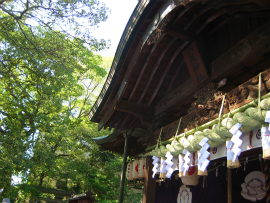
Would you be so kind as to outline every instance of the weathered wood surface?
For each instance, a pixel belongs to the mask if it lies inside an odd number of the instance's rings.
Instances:
[[[151,203],[155,202],[155,197],[156,181],[156,177],[154,178],[152,178],[152,173],[153,175],[152,169],[153,165],[152,164],[152,157],[148,156],[146,158],[145,176],[144,181],[143,198],[143,203]]]
[[[164,80],[164,79],[171,67],[171,66],[175,59],[182,50],[187,46],[188,42],[183,42],[174,53],[166,67],[160,79],[159,80],[158,84],[157,84],[153,93],[150,99],[147,104],[149,107],[156,96],[159,90]]]
[[[270,22],[268,22],[263,25],[247,36],[225,53],[210,64],[212,70],[212,74],[206,82],[224,78],[230,73],[237,71],[248,63],[262,55],[270,50]],[[166,96],[156,105],[155,110],[155,115],[167,110],[176,104],[181,106],[181,102],[186,98],[191,98],[198,89],[192,82],[190,79],[172,92]]]
[[[173,92],[166,96],[156,105],[155,110],[155,115],[157,115],[176,104],[181,105],[181,101],[182,103],[186,97],[190,94],[189,98],[192,98],[194,93],[197,89],[197,87],[196,87],[191,79],[189,79],[189,80],[175,90]]]
[[[118,111],[120,111],[133,114],[139,114],[147,116],[149,116],[153,117],[154,115],[154,111],[155,109],[144,104],[138,104],[134,102],[130,102],[125,100],[121,100],[115,107],[114,109]]]
[[[199,97],[198,100],[193,103],[190,113],[183,117],[181,123],[178,134],[189,130],[206,123],[214,119],[218,118],[219,112],[221,107],[221,103],[224,95],[220,92],[214,89],[215,87],[213,84],[211,88],[207,86],[200,91],[196,92],[195,97]],[[246,104],[252,101],[252,98],[258,98],[258,76],[257,76],[239,86],[233,90],[226,94],[223,110],[223,115]],[[179,121],[178,119],[172,123],[168,125],[163,127],[161,136],[162,140],[166,140],[172,137],[176,132]],[[261,73],[262,81],[261,92],[261,96],[265,95],[266,93],[270,91],[270,69],[269,69]],[[153,137],[157,137],[160,133],[160,129],[153,132]]]
[[[160,41],[165,35],[164,33],[159,39],[159,41],[156,41],[158,42],[154,44],[149,53],[143,65],[139,75],[133,88],[131,93],[130,94],[128,98],[128,101],[130,101],[134,94],[136,90],[136,89],[140,82],[146,68],[147,67],[151,57],[153,53],[158,45]]]
[[[203,59],[200,53],[199,52],[195,42],[193,42],[183,53],[188,69],[195,86],[199,86],[202,83],[208,79],[208,75],[207,70],[204,63]]]
[[[168,50],[176,40],[176,38],[173,38],[166,46],[161,53],[152,70],[149,78],[148,79],[144,89],[138,101],[138,103],[140,103],[145,95],[147,90],[148,90],[148,88],[157,70],[164,56]]]
[[[239,42],[233,47],[221,56],[211,63],[212,69],[212,79],[216,79],[221,77],[226,77],[226,74],[231,73],[249,62],[262,55],[270,50],[270,21],[268,21]]]

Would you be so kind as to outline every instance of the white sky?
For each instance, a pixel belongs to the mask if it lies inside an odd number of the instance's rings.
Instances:
[[[97,52],[101,55],[108,56],[114,56],[118,45],[121,38],[126,25],[132,13],[138,2],[138,0],[100,0],[103,2],[107,5],[111,11],[106,22],[102,22],[96,30],[94,31],[93,36],[98,39],[112,40],[111,41],[111,45],[109,50]]]

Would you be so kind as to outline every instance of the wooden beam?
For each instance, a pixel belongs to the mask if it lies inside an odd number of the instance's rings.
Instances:
[[[190,10],[195,7],[200,3],[197,2],[195,3],[188,5],[190,6],[185,7],[185,8],[176,18],[173,22],[173,24],[177,24],[177,23],[181,18],[183,16]]]
[[[114,112],[115,111],[114,109],[119,100],[121,100],[122,97],[128,85],[128,82],[134,70],[133,69],[133,68],[135,65],[140,53],[143,40],[141,39],[137,45],[133,55],[130,61],[126,72],[121,84],[126,84],[122,87],[124,88],[119,88],[117,94],[114,99],[113,101],[107,110],[105,114],[99,123],[98,129],[100,130],[108,121]]]
[[[155,89],[149,101],[148,101],[147,105],[150,106],[162,84],[165,77],[170,69],[171,66],[175,59],[181,51],[185,48],[188,43],[187,41],[185,42],[183,42],[174,53],[166,67],[160,79],[159,80],[158,84],[157,84]]]
[[[168,35],[175,37],[184,41],[186,41],[191,42],[195,40],[196,36],[195,34],[187,31],[178,26],[175,26],[171,24],[168,24],[165,28],[164,33],[166,33]]]
[[[109,129],[110,130],[115,127],[115,124],[120,117],[123,112],[116,112],[118,113],[114,114],[114,116],[107,122]]]
[[[246,18],[266,18],[270,17],[270,12],[264,11],[260,11],[262,12],[255,12],[239,13],[235,14],[226,19],[219,23],[214,27],[212,29],[208,34],[209,35],[213,34],[215,32],[225,25],[225,24],[229,24],[227,23],[234,21],[236,19],[243,18],[241,19]]]
[[[163,50],[155,64],[155,66],[154,66],[150,75],[143,91],[137,103],[140,103],[145,95],[148,88],[151,82],[154,75],[160,64],[160,63],[164,56],[167,51],[170,47],[176,40],[178,38],[173,38],[166,46]]]
[[[264,7],[270,9],[270,1],[268,0],[251,0],[251,2],[255,2],[254,3]]]
[[[246,104],[250,103],[253,100],[250,98],[256,98],[258,90],[258,87],[255,85],[254,87],[254,81],[258,81],[258,75],[252,78],[229,92],[226,94],[225,103],[223,111],[223,115]],[[209,114],[199,113],[195,111],[189,113],[182,117],[181,126],[180,126],[178,134],[183,133],[185,129],[190,130],[195,128],[196,126],[201,125],[218,118],[220,109],[220,102],[222,101],[222,96],[216,99],[208,101],[206,104],[202,105],[199,103],[196,105],[200,106],[202,112],[205,110],[213,113]],[[269,77],[270,73],[270,69],[269,69],[261,73],[262,82],[261,93],[262,99],[265,94],[269,94],[270,85],[270,81]],[[176,132],[179,121],[179,119],[167,125],[162,127],[162,132],[164,139],[168,139],[175,135],[171,132]],[[153,134],[153,137],[157,137],[159,134],[161,129],[157,129]],[[245,94],[240,94],[244,87],[247,89]],[[235,95],[239,95],[236,101],[235,99]],[[151,140],[155,142],[155,138]],[[156,143],[148,143],[152,145]],[[197,129],[202,130],[200,127]],[[219,105],[214,105],[218,103]],[[218,120],[215,121],[218,122]],[[187,107],[182,107],[185,108]]]
[[[193,96],[193,95],[197,89],[192,80],[193,79],[189,79],[183,84],[175,90],[162,99],[156,106],[155,109],[155,116],[168,109],[176,104],[180,105],[189,98],[190,100]]]
[[[199,86],[209,78],[208,75],[203,59],[200,53],[199,52],[195,42],[193,42],[183,53],[188,69],[195,86]]]
[[[143,203],[151,203],[155,202],[155,198],[156,182],[156,177],[154,178],[152,178],[152,173],[153,175],[152,169],[153,167],[152,162],[152,158],[149,156],[147,156],[146,159],[145,176],[144,181],[143,198]]]
[[[129,114],[126,114],[122,112],[120,113],[122,114],[120,118],[121,119],[118,119],[116,124],[114,128],[116,128],[114,129],[118,131],[119,127],[128,115]]]
[[[171,88],[177,76],[178,76],[179,72],[182,67],[184,63],[184,61],[182,61],[174,74],[174,75],[166,91],[164,95],[166,96],[171,90]]]
[[[243,67],[250,62],[255,59],[270,51],[270,21],[269,21],[260,27],[243,39],[229,50],[210,64],[212,68],[212,76],[205,82],[209,82],[215,80],[217,81],[226,77],[231,73],[238,70]],[[186,98],[191,98],[198,88],[193,84],[192,80],[189,80],[165,97],[156,105],[155,110],[155,116],[177,104],[178,105]]]
[[[220,1],[215,1],[206,6],[202,7],[202,9],[195,13],[197,14],[193,17],[193,19],[189,21],[189,22],[184,29],[185,30],[186,30],[196,21],[201,18],[202,15],[212,9],[218,9],[223,6],[235,5],[239,5],[248,3],[251,1],[249,0],[237,0],[239,1],[233,0],[218,0]]]
[[[135,102],[130,102],[125,100],[122,100],[115,106],[115,110],[124,112],[132,114],[138,114],[146,116],[150,116],[150,117],[154,115],[154,108],[150,107],[146,105],[134,103]]]
[[[239,42],[233,47],[221,56],[211,63],[212,71],[212,80],[217,79],[223,78],[233,71],[237,71],[241,67],[249,62],[270,51],[270,21],[268,21]]]
[[[124,122],[120,125],[119,130],[119,131],[124,133],[123,130],[124,132],[124,128],[127,123],[128,126],[128,122],[129,124],[132,120],[133,116],[130,114],[126,114],[128,115],[124,120]]]
[[[148,54],[148,55],[143,65],[139,75],[135,84],[130,95],[129,96],[128,101],[130,101],[133,96],[133,94],[134,94],[137,87],[140,81],[147,66],[154,51],[159,43],[163,38],[165,35],[164,33],[159,39],[157,43],[155,43]]]
[[[233,15],[235,13],[243,11],[245,12],[249,11],[258,11],[265,10],[265,8],[260,7],[262,6],[246,5],[247,6],[241,5],[243,6],[239,6],[232,8],[226,8],[219,10],[210,17],[203,23],[200,25],[196,32],[197,35],[201,34],[200,33],[206,26],[217,18],[225,14]]]

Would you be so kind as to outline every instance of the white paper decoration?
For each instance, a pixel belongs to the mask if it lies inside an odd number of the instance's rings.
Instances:
[[[159,172],[159,163],[160,159],[158,157],[154,156],[152,157],[153,161],[152,163],[153,165],[152,173],[153,172],[152,178],[154,178],[157,172]]]
[[[133,168],[132,167],[133,163],[131,162],[130,161],[127,165],[127,170],[126,174],[127,180],[133,180],[132,175],[132,170]]]
[[[144,178],[145,176],[145,170],[146,162],[146,158],[141,158],[139,161],[139,169],[138,174],[139,178]]]
[[[138,174],[139,160],[135,160],[134,162],[133,160],[132,171],[132,178],[134,179],[139,178]]]

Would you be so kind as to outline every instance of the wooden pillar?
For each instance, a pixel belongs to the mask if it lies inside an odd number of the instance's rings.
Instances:
[[[269,174],[270,170],[269,165],[269,159],[264,159],[264,166],[265,180],[266,196],[266,203],[270,203],[270,179]]]
[[[228,199],[228,203],[232,203],[232,172],[230,168],[227,168],[227,189]]]
[[[121,178],[120,190],[119,197],[119,201],[117,202],[121,203],[123,202],[123,201],[124,185],[126,172],[127,164],[127,158],[128,142],[128,136],[127,134],[123,136],[125,136],[125,139],[124,154],[122,167]]]
[[[156,177],[154,178],[152,178],[152,173],[153,175],[152,169],[153,165],[152,164],[152,158],[151,156],[147,156],[146,161],[145,176],[144,181],[143,198],[143,203],[153,203],[155,202],[155,198],[156,182]]]

